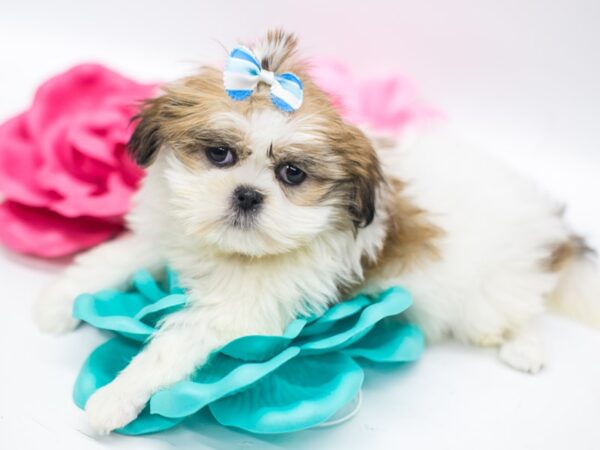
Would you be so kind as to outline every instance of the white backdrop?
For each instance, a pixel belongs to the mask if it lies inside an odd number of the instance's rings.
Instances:
[[[0,3],[0,121],[28,106],[37,83],[79,61],[99,61],[141,80],[168,80],[188,73],[202,62],[223,60],[226,48],[241,38],[255,38],[273,25],[296,31],[307,54],[337,56],[363,75],[400,71],[413,79],[429,102],[443,110],[465,136],[484,145],[542,183],[553,194],[569,203],[569,220],[600,248],[600,137],[600,2],[596,0],[427,0],[311,1],[146,1],[5,0]],[[0,252],[0,300],[7,303],[0,318],[0,448],[168,448],[179,445],[201,448],[434,448],[597,449],[600,444],[600,334],[559,318],[545,318],[540,325],[547,334],[548,366],[538,377],[529,377],[503,368],[490,353],[449,344],[428,350],[421,364],[401,374],[369,374],[363,411],[350,423],[336,429],[313,431],[289,437],[259,438],[216,428],[194,432],[187,429],[143,439],[113,437],[97,442],[87,437],[85,424],[69,397],[73,378],[86,353],[101,339],[93,330],[83,330],[58,340],[39,335],[29,321],[29,306],[45,282],[60,268],[60,264],[44,264]]]
[[[140,78],[165,80],[187,73],[196,63],[222,59],[223,51],[219,43],[229,47],[240,38],[252,38],[261,34],[269,27],[282,26],[299,34],[304,49],[310,54],[337,55],[361,72],[401,71],[413,77],[430,99],[467,124],[476,124],[484,135],[493,132],[506,143],[513,143],[511,136],[518,132],[520,143],[543,150],[548,148],[592,154],[600,151],[595,132],[600,115],[600,3],[596,0],[452,0],[372,0],[359,2],[311,0],[292,2],[256,0],[252,1],[114,0],[80,2],[73,0],[4,0],[0,7],[0,93],[2,100],[8,95],[16,100],[10,105],[2,101],[0,113],[9,113],[27,104],[32,87],[46,75],[83,60],[99,60]]]

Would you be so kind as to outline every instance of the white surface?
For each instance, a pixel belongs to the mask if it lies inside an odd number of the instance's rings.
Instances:
[[[299,32],[308,53],[338,55],[363,73],[399,70],[415,78],[432,103],[440,107],[470,136],[509,160],[520,170],[538,179],[550,192],[569,203],[569,219],[596,247],[600,247],[600,148],[597,129],[600,116],[600,34],[600,3],[594,0],[525,1],[399,1],[371,0],[355,7],[346,2],[233,2],[135,1],[76,2],[72,0],[44,1],[24,0],[0,6],[0,121],[28,105],[35,86],[46,77],[75,63],[88,60],[101,61],[140,79],[167,80],[189,72],[198,62],[218,60],[224,53],[217,40],[229,47],[239,37],[254,37],[275,24]],[[79,367],[91,349],[105,338],[86,327],[69,336],[52,338],[40,335],[31,324],[30,309],[34,298],[61,266],[1,253],[0,258],[0,297],[6,306],[0,317],[0,449],[197,448],[426,449],[599,449],[600,441],[600,332],[560,318],[546,317],[539,323],[546,337],[547,367],[539,376],[527,376],[503,367],[492,352],[449,343],[428,349],[420,363],[405,369],[367,372],[363,409],[351,422],[335,428],[314,430],[289,436],[256,437],[215,426],[203,428],[182,427],[163,434],[140,438],[114,436],[99,440],[89,438],[83,415],[70,401],[71,388]]]

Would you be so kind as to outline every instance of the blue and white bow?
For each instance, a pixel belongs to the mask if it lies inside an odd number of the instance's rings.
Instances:
[[[224,71],[224,88],[231,99],[239,101],[249,98],[260,81],[270,85],[270,93],[273,104],[280,109],[287,112],[296,111],[303,103],[303,85],[301,81],[295,74],[288,72],[279,74],[263,69],[257,58],[251,50],[242,46],[237,46],[230,52]]]

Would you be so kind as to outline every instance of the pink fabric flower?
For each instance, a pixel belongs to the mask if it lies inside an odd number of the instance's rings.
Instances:
[[[128,211],[130,199],[143,173],[129,158],[126,151],[126,144],[132,131],[130,120],[135,113],[137,102],[154,94],[156,86],[137,83],[99,65],[86,64],[77,66],[49,80],[38,89],[31,108],[0,126],[0,194],[5,200],[0,206],[0,240],[16,251],[46,257],[56,257],[70,254],[95,245],[119,233],[123,227],[123,215]]]
[[[440,116],[438,112],[421,102],[414,87],[406,78],[397,75],[377,78],[361,79],[356,79],[347,67],[339,62],[329,59],[319,59],[314,61],[311,75],[318,86],[330,95],[330,99],[346,120],[356,125],[366,126],[375,131],[397,134],[403,131],[406,126],[417,122],[434,119]]]

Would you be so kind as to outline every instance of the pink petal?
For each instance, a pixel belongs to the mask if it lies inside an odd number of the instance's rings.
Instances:
[[[114,166],[117,162],[113,150],[115,143],[99,133],[89,128],[73,126],[67,130],[66,139],[71,146],[83,155],[101,162],[109,166]]]
[[[22,114],[11,119],[0,126],[0,191],[7,198],[32,206],[43,206],[56,197],[41,186],[38,182],[37,172],[42,164],[42,157],[36,149],[26,128],[25,114]]]
[[[108,177],[106,189],[98,193],[80,191],[53,203],[50,208],[64,216],[76,218],[80,216],[90,216],[108,219],[121,216],[129,211],[131,198],[135,190],[123,180],[119,173],[113,172]]]
[[[354,86],[355,82],[352,74],[348,67],[338,61],[330,59],[314,59],[310,74],[312,79],[320,88],[329,93],[343,98],[352,92],[351,88]]]
[[[64,256],[92,247],[118,234],[123,229],[120,225],[114,224],[91,218],[68,219],[42,208],[33,208],[13,202],[6,202],[0,205],[0,241],[13,250],[20,252],[48,258]]]
[[[77,177],[70,169],[73,165],[73,149],[64,137],[65,130],[60,123],[62,119],[55,122],[54,126],[49,126],[43,140],[39,140],[39,147],[43,156],[42,164],[37,173],[39,184],[49,191],[51,190],[59,194],[60,198],[66,198],[71,196],[82,197],[90,194],[98,188],[92,180],[84,180]]]
[[[384,78],[379,77],[356,80],[346,66],[336,61],[328,59],[318,59],[311,71],[311,76],[317,85],[329,95],[333,104],[347,121],[356,125],[366,125],[373,129],[395,133],[399,133],[408,125],[418,121],[435,119],[440,117],[440,113],[429,107],[419,100],[415,88],[408,80],[401,76],[396,76]]]
[[[115,152],[119,161],[119,165],[123,179],[127,184],[136,191],[140,181],[146,172],[134,162],[127,151],[125,143],[116,149]]]
[[[55,191],[58,195],[58,200],[71,197],[84,198],[99,190],[104,190],[106,186],[106,179],[111,172],[117,170],[99,161],[87,157],[77,150],[65,136],[69,130],[65,127],[66,121],[63,117],[48,126],[46,132],[38,138],[39,149],[43,157],[41,166],[38,170],[38,183],[48,191]],[[112,148],[108,142],[104,146],[105,152],[112,152]]]
[[[115,95],[126,98],[131,103],[151,96],[155,89],[155,85],[144,85],[128,79],[98,64],[82,64],[48,80],[38,89],[28,116],[28,124],[33,136],[43,132],[47,125],[60,117],[76,116],[78,112],[95,110],[106,101],[108,97]]]

